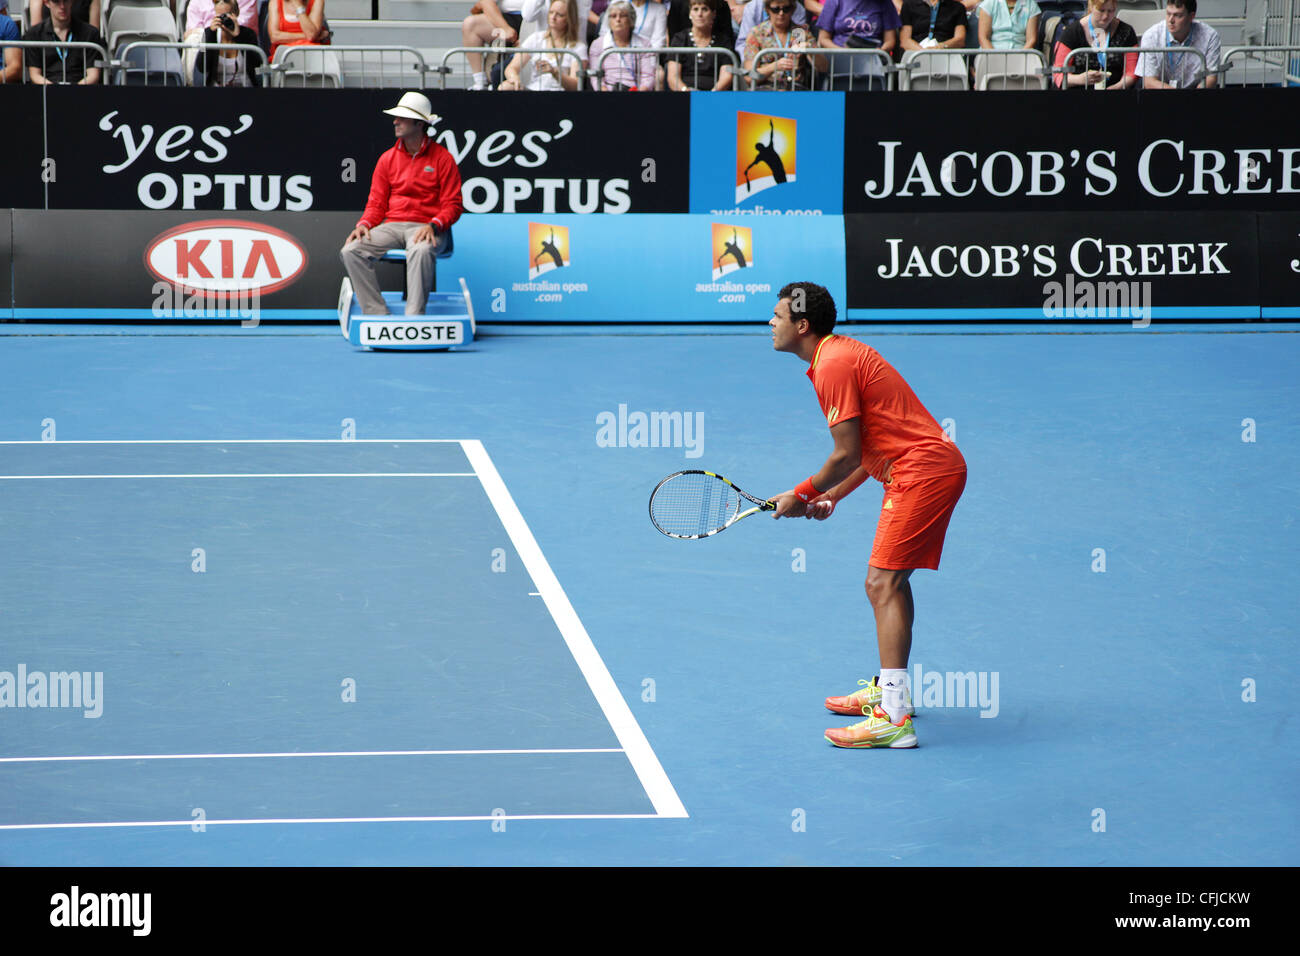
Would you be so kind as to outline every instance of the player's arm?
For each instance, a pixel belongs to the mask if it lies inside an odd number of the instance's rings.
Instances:
[[[857,417],[838,422],[830,428],[834,444],[834,448],[822,468],[809,479],[818,496],[840,486],[860,469],[861,457],[861,437]],[[773,499],[777,505],[775,517],[803,517],[807,510],[807,504],[815,495],[804,496],[807,492],[806,483]]]

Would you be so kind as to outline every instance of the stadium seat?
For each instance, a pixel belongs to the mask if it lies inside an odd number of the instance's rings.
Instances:
[[[304,46],[283,46],[277,49],[273,64],[276,68],[272,74],[272,86],[284,87],[342,88],[343,84],[342,68],[339,55],[326,47]]]
[[[1040,73],[1042,64],[1036,55],[1022,54],[991,55],[986,53],[976,57],[975,85],[977,90],[1000,89],[1022,90],[1033,89],[1046,89],[1046,77]]]
[[[109,41],[108,51],[114,54],[121,45],[135,40],[146,40],[168,42],[177,42],[176,24],[169,8],[159,5],[144,6],[126,5],[119,2],[114,5],[107,16],[108,28],[106,35]]]
[[[903,70],[899,74],[899,90],[963,90],[968,88],[968,72],[965,58],[959,54],[927,55],[918,55],[918,51],[909,50],[904,53],[902,60]],[[915,67],[907,67],[915,61]]]
[[[116,84],[132,86],[185,86],[181,55],[178,49],[151,47],[138,47],[127,51],[116,74]],[[129,41],[123,44],[124,49],[129,45]]]

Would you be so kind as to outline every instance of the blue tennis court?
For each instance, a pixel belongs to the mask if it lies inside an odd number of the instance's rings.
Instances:
[[[821,732],[848,723],[821,705],[875,672],[875,631],[862,586],[880,495],[865,485],[825,523],[754,518],[703,542],[670,541],[650,527],[645,500],[660,477],[683,468],[710,468],[765,496],[792,486],[824,460],[831,443],[801,362],[772,352],[765,325],[746,326],[484,328],[471,347],[453,353],[358,353],[329,329],[186,329],[4,326],[0,359],[0,583],[0,865],[670,864],[675,865],[1295,865],[1300,859],[1296,806],[1300,736],[1288,716],[1300,606],[1292,586],[1300,445],[1300,326],[841,326],[894,364],[961,447],[971,469],[938,572],[918,572],[912,669],[919,748],[902,752],[835,750]]]

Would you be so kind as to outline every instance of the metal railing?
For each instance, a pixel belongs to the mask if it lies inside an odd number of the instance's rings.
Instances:
[[[113,82],[118,85],[153,85],[151,78],[161,77],[163,86],[180,85],[206,86],[206,73],[197,72],[205,62],[198,54],[208,51],[236,51],[256,60],[249,72],[254,79],[265,75],[266,53],[256,45],[174,41],[133,41],[120,47],[111,65],[113,70]],[[151,50],[172,50],[177,52],[179,62],[157,62],[157,58],[150,54]],[[130,61],[129,53],[142,48],[146,54],[144,61]],[[191,61],[186,56],[191,50],[196,54]],[[179,84],[170,81],[173,76],[179,77]],[[132,76],[142,81],[131,84]],[[179,67],[180,73],[173,73],[173,67]]]
[[[766,59],[791,57],[809,57],[808,89],[816,89],[820,79],[834,87],[837,75],[841,81],[847,80],[847,89],[868,89],[878,80],[884,89],[892,88],[892,77],[896,69],[889,53],[875,48],[825,48],[811,45],[806,47],[768,47],[757,52],[747,73],[752,89],[790,90],[803,80],[803,67],[797,63],[793,68],[780,68],[767,75],[760,73],[759,68]],[[844,72],[836,74],[836,57],[846,59],[868,59],[868,72],[858,73],[851,66]],[[870,71],[870,64],[873,60],[879,63],[879,72]],[[818,66],[818,60],[827,61],[825,71]]]
[[[51,51],[60,62],[67,62],[58,57],[56,50],[80,50],[80,59],[84,73],[94,68],[102,71],[98,81],[102,84],[108,80],[105,74],[111,63],[107,50],[102,45],[81,41],[31,41],[17,40],[0,43],[3,48],[18,48],[23,51],[23,61],[20,73],[20,82],[25,84],[30,82],[27,50]],[[50,60],[49,53],[41,53],[41,68],[43,75]],[[94,62],[88,62],[88,51],[94,51],[97,55]]]
[[[1220,87],[1230,82],[1234,85],[1300,85],[1300,45],[1276,45],[1272,46],[1238,46],[1222,48],[1217,74]],[[1234,59],[1243,61],[1237,75],[1232,73]]]
[[[732,90],[741,90],[742,72],[740,57],[734,50],[720,47],[622,47],[612,46],[601,52],[597,61],[596,68],[588,71],[588,76],[593,78],[593,87],[597,88],[595,80],[603,80],[605,73],[604,62],[613,55],[632,56],[653,55],[658,63],[658,54],[712,55],[715,59],[720,56],[727,57],[731,62],[721,66],[730,66],[732,71]],[[715,72],[720,74],[723,67],[719,66]]]
[[[282,87],[289,80],[300,80],[303,86],[331,88],[353,87],[374,88],[405,88],[413,86],[424,88],[426,75],[435,69],[428,66],[422,54],[413,47],[390,45],[333,44],[327,46],[305,45],[280,47],[267,70],[271,86]]]
[[[1093,47],[1082,47],[1069,51],[1061,67],[1051,67],[1049,73],[1067,75],[1074,72],[1072,63],[1079,58],[1096,58],[1100,55],[1109,56],[1113,55],[1122,57],[1128,54],[1137,54],[1139,58],[1136,68],[1139,82],[1144,79],[1141,73],[1142,59],[1147,54],[1161,54],[1161,72],[1153,78],[1165,83],[1178,78],[1183,55],[1190,53],[1200,60],[1201,69],[1195,73],[1193,86],[1199,86],[1212,71],[1208,71],[1208,65],[1204,52],[1194,47],[1176,46],[1142,47],[1109,47],[1104,49]],[[1178,56],[1172,71],[1168,70],[1172,54]]]
[[[446,89],[446,77],[454,71],[447,65],[453,57],[470,53],[477,53],[485,56],[509,53],[509,56],[503,56],[502,76],[504,80],[504,71],[516,54],[523,54],[532,57],[537,54],[548,53],[571,57],[579,62],[578,78],[580,91],[587,75],[586,64],[574,50],[562,48],[535,48],[527,49],[520,47],[481,46],[479,47],[458,47],[447,50],[439,66],[433,69],[440,74],[440,89]]]

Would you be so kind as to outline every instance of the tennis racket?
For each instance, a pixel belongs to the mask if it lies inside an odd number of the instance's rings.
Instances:
[[[745,517],[761,512],[774,511],[777,504],[747,494],[721,475],[701,470],[686,470],[669,475],[659,482],[650,496],[649,512],[652,523],[658,531],[670,537],[682,539],[700,539],[719,533]],[[742,511],[742,507],[750,503],[755,506]]]

